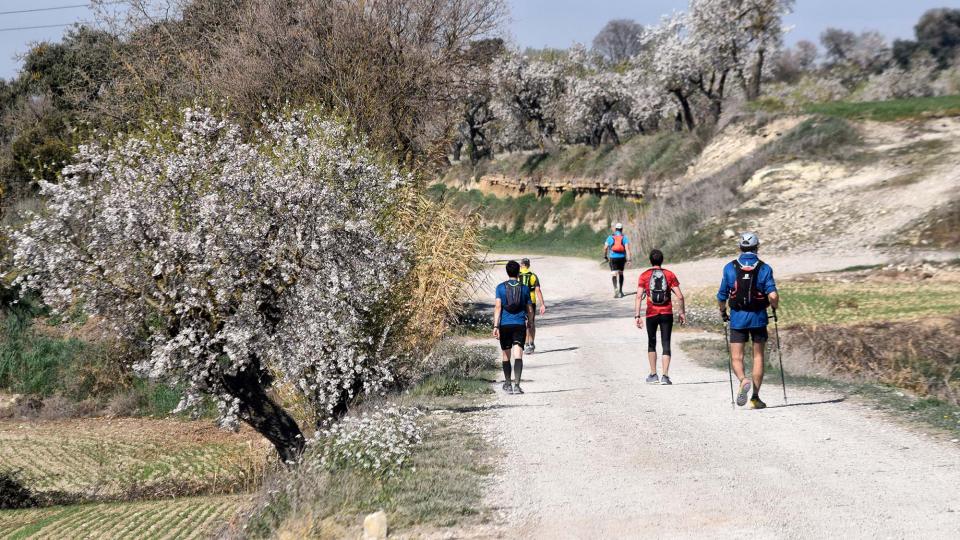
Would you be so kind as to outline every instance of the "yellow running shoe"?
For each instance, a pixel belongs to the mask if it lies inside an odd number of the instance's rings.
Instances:
[[[752,397],[750,400],[750,409],[762,409],[766,408],[766,404],[758,397]]]

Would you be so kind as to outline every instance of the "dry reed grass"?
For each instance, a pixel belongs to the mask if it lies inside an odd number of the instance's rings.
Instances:
[[[828,325],[802,325],[791,330],[785,341],[789,347],[809,352],[814,362],[829,369],[834,373],[852,376],[904,388],[923,396],[935,397],[960,406],[960,315],[912,321],[880,322],[850,326]]]

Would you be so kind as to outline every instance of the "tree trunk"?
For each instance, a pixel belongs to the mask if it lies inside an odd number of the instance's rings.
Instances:
[[[674,90],[673,93],[678,100],[681,106],[683,119],[688,130],[693,131],[695,127],[695,123],[688,98],[679,90]]]
[[[273,444],[283,462],[288,464],[297,462],[306,444],[301,431],[295,420],[265,393],[271,377],[261,373],[258,366],[252,366],[248,370],[240,372],[236,376],[224,375],[223,382],[228,393],[239,400],[240,416],[244,421]]]
[[[765,50],[761,48],[757,53],[757,59],[751,69],[751,76],[747,90],[746,96],[748,101],[753,101],[759,98],[761,87],[762,72],[765,59]]]

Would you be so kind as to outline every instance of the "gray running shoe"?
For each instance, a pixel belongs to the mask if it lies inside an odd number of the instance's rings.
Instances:
[[[519,384],[514,384],[512,393],[515,394],[524,394],[524,392],[520,386]]]
[[[660,377],[660,384],[665,385],[672,385],[672,382],[668,375],[664,375]]]
[[[527,354],[531,354],[535,351],[535,346],[532,344],[528,344],[524,349],[524,353]]]
[[[752,385],[752,383],[748,380],[742,384],[736,398],[736,404],[739,406],[743,406],[746,404]]]
[[[620,294],[619,291],[615,290],[614,294],[614,298],[620,298]]]
[[[657,384],[661,381],[660,380],[657,374],[653,373],[655,374],[651,374],[646,378],[645,382],[651,384]]]
[[[511,394],[513,393],[512,386],[510,382],[506,380],[503,384],[502,388],[506,393]]]

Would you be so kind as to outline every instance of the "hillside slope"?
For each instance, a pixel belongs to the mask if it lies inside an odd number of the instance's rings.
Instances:
[[[492,247],[551,252],[546,246],[524,244],[518,234],[530,239],[550,233],[561,246],[565,239],[595,245],[611,222],[627,221],[643,247],[660,246],[686,258],[716,254],[737,230],[756,229],[769,247],[791,251],[826,250],[852,254],[864,249],[904,252],[936,248],[953,250],[960,246],[960,227],[953,227],[960,205],[960,117],[879,122],[812,115],[746,116],[729,123],[698,151],[691,151],[691,139],[677,138],[665,145],[663,135],[637,137],[616,148],[558,150],[555,155],[505,155],[476,169],[473,178],[457,166],[434,192],[468,213],[478,212],[489,229]],[[670,161],[686,155],[687,165],[624,169],[622,163],[659,163],[656,153],[669,154]],[[505,245],[497,242],[509,234],[513,240]],[[584,227],[597,234],[584,234]]]

